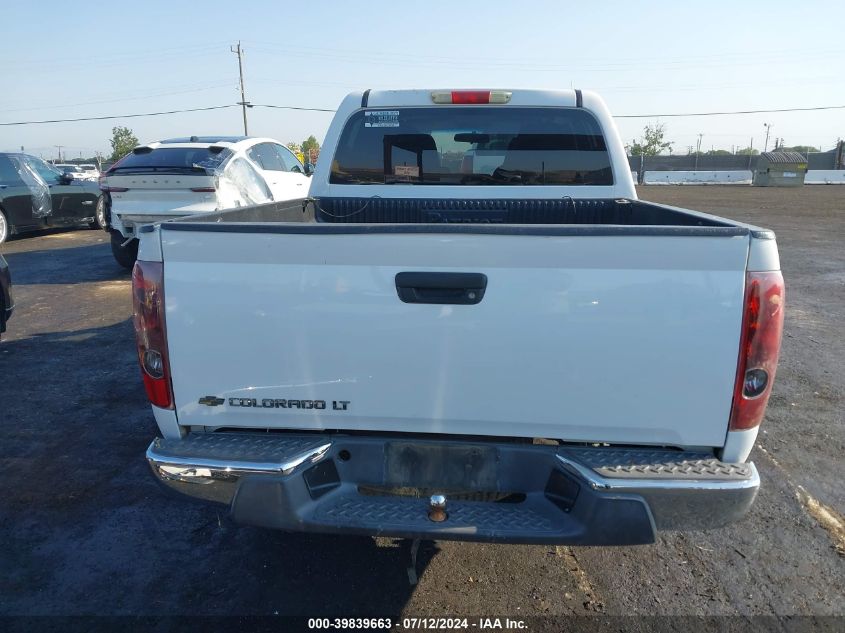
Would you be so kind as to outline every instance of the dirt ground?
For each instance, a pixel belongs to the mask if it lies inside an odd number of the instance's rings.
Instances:
[[[442,615],[845,615],[845,488],[843,484],[845,360],[845,187],[824,186],[784,189],[655,186],[639,188],[641,198],[716,213],[776,230],[787,288],[787,314],[780,368],[759,444],[752,454],[764,483],[748,519],[731,527],[703,533],[662,533],[655,545],[626,548],[581,548],[424,542],[420,553],[418,586],[408,583],[408,542],[288,534],[235,525],[217,509],[166,495],[153,480],[142,454],[157,430],[142,389],[132,334],[129,274],[113,262],[105,233],[87,230],[44,233],[15,239],[0,247],[12,270],[17,307],[0,349],[0,615]]]

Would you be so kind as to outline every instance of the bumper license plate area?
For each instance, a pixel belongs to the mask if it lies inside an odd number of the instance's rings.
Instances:
[[[498,453],[495,447],[472,445],[425,444],[405,442],[388,442],[385,447],[384,485],[397,488],[428,488],[449,491],[471,490],[476,491],[498,491]]]

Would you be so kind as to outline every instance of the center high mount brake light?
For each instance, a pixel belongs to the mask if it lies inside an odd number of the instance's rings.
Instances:
[[[455,91],[435,91],[431,93],[432,102],[436,104],[465,104],[469,105],[488,104],[506,104],[510,102],[513,93],[508,91],[484,90],[457,90]]]

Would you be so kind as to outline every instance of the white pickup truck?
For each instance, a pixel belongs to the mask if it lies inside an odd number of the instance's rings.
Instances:
[[[146,453],[158,479],[184,494],[228,505],[238,522],[287,530],[505,542],[620,545],[652,542],[659,529],[703,529],[738,520],[750,509],[760,481],[749,455],[770,394],[779,353],[785,293],[773,232],[698,212],[638,201],[614,121],[598,95],[579,91],[406,91],[357,92],[344,99],[329,129],[307,200],[216,212],[143,227],[133,282],[138,348],[144,382],[161,433]]]

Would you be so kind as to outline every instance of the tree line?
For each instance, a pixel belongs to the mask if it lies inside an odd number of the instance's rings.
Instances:
[[[671,154],[674,143],[666,140],[666,129],[665,124],[658,123],[653,125],[647,124],[644,128],[643,135],[638,139],[633,140],[626,148],[630,156],[656,156],[667,152]],[[708,151],[693,150],[690,148],[688,155],[759,155],[759,150],[749,147],[737,149],[733,152],[722,149],[712,149]],[[820,152],[821,148],[805,145],[785,146],[782,139],[775,139],[775,145],[772,151],[793,151],[801,153]]]

